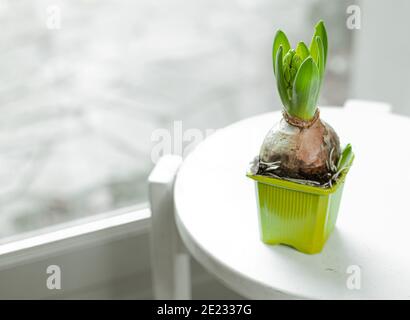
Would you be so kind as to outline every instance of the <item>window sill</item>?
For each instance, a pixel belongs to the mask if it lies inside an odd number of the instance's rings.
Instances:
[[[149,228],[151,212],[147,206],[127,208],[121,210],[103,214],[95,217],[92,221],[76,221],[67,225],[60,225],[57,230],[42,230],[41,234],[32,236],[28,236],[23,239],[8,242],[0,245],[0,270],[6,269],[21,264],[25,264],[54,254],[79,248],[84,248],[99,242],[108,241],[117,238],[123,238],[128,236],[146,232]]]

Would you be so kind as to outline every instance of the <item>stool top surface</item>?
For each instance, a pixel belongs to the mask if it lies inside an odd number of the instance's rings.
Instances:
[[[281,298],[279,297],[342,299],[410,298],[410,211],[409,207],[410,189],[410,118],[394,115],[387,112],[364,112],[328,107],[321,109],[321,119],[330,124],[337,132],[343,145],[351,142],[356,158],[346,180],[336,226],[322,252],[314,255],[307,255],[282,245],[267,245],[260,241],[254,182],[245,175],[251,161],[258,153],[264,137],[268,131],[282,117],[280,112],[265,114],[244,120],[217,131],[197,146],[182,164],[175,183],[174,194],[177,227],[185,244],[193,256],[211,272],[233,289],[249,298]]]

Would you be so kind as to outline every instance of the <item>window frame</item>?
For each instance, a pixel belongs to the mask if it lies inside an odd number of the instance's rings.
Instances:
[[[38,230],[29,234],[18,235],[20,239],[4,239],[8,241],[0,245],[0,272],[5,269],[9,269],[22,264],[26,264],[43,259],[48,258],[54,254],[60,254],[66,251],[83,249],[97,243],[102,243],[116,239],[143,233],[149,231],[151,214],[148,204],[144,204],[138,206],[128,207],[94,216],[91,218],[75,220],[69,223],[61,224],[48,228]]]

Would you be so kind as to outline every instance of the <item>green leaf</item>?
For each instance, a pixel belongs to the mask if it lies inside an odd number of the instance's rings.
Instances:
[[[346,169],[349,163],[352,156],[353,156],[352,147],[350,143],[346,145],[346,146],[342,152],[337,165],[337,171],[339,171],[343,169]]]
[[[280,45],[278,49],[275,61],[276,61],[275,69],[277,70],[276,75],[275,73],[276,78],[277,86],[280,97],[285,109],[288,109],[290,102],[287,91],[287,87],[285,82],[283,70],[283,47]]]
[[[309,50],[305,43],[303,42],[299,42],[296,48],[296,54],[300,57],[302,61],[306,59],[310,54]]]
[[[321,83],[322,83],[323,78],[325,69],[324,56],[324,50],[322,41],[320,37],[316,37],[315,41],[316,45],[317,52],[318,52],[316,64],[317,64],[319,72]]]
[[[321,40],[323,45],[324,57],[324,68],[326,65],[327,57],[328,43],[327,34],[325,26],[323,21],[321,19],[315,27],[315,32],[312,38],[312,40],[310,46],[310,53],[316,63],[318,62],[318,56],[319,54],[318,49],[316,43],[316,37],[320,37]]]
[[[276,63],[277,53],[281,45],[283,49],[283,57],[291,48],[288,39],[284,32],[280,30],[278,30],[275,35],[273,45],[272,52],[272,56],[274,72],[276,75]]]
[[[289,111],[290,114],[304,120],[309,120],[313,118],[316,111],[320,85],[320,77],[318,69],[312,57],[308,57],[302,63],[296,75],[295,81],[293,86],[293,90],[291,107]]]
[[[318,59],[316,64],[318,68],[320,81],[319,84],[319,89],[317,93],[317,97],[316,99],[318,102],[319,98],[320,90],[323,80],[325,71],[324,58],[324,50],[322,42],[320,37],[318,35],[315,40],[316,45],[318,54],[317,59]]]

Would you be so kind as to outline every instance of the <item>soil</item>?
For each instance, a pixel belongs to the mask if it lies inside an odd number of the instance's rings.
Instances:
[[[265,176],[282,179],[299,183],[301,184],[315,186],[325,188],[329,188],[333,186],[337,181],[339,174],[336,172],[328,172],[325,174],[295,174],[294,172],[290,175],[278,164],[266,164],[259,160],[259,157],[256,157],[253,162],[250,170],[253,174]]]
[[[324,185],[328,184],[332,177],[334,173],[318,174],[300,174],[294,173],[290,175],[284,170],[280,168],[274,169],[269,169],[267,165],[259,163],[259,166],[257,174],[260,175],[270,176],[283,178],[288,179],[305,180],[313,182],[319,185]]]

